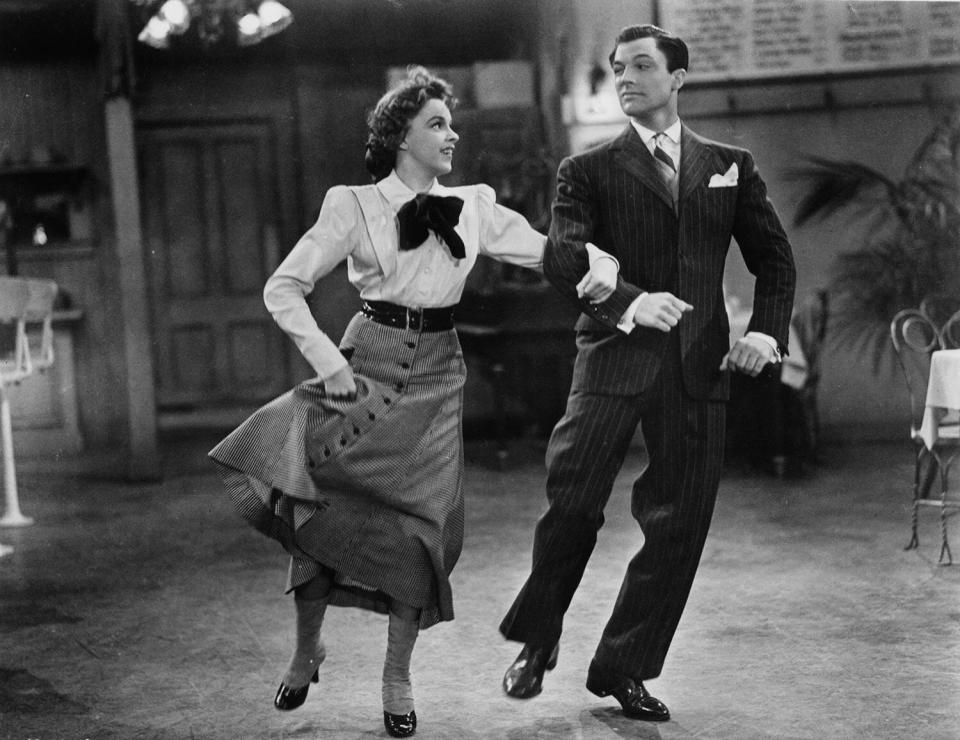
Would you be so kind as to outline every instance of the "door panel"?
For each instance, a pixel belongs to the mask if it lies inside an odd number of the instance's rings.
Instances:
[[[161,273],[164,279],[162,295],[170,297],[177,296],[202,295],[210,278],[204,255],[202,172],[200,162],[201,148],[197,146],[184,146],[175,143],[158,147],[145,160],[149,167],[158,167],[157,178],[148,177],[147,183],[156,178],[158,186],[145,193],[145,203],[149,224],[160,229],[159,233],[148,232],[147,237],[151,244],[151,255],[153,263],[163,265],[164,269]]]
[[[276,186],[273,162],[274,139],[267,124],[150,127],[140,133],[141,172],[143,177],[143,217],[155,336],[158,404],[161,410],[196,410],[253,405],[273,397],[289,386],[284,338],[262,303],[262,286],[277,262]]]

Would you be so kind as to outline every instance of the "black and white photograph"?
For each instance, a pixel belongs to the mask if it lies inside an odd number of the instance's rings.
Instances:
[[[0,740],[358,740],[399,737],[445,740],[957,740],[960,724],[960,0],[0,0]]]

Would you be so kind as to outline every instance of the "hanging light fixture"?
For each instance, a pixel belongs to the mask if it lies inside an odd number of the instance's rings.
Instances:
[[[249,11],[237,20],[238,40],[239,45],[250,45],[258,42],[283,30],[289,26],[293,19],[291,12],[277,0],[263,0],[257,6],[256,11]]]
[[[185,0],[166,0],[160,8],[156,16],[170,26],[170,32],[174,34],[182,34],[189,28],[190,22],[190,8]]]
[[[185,34],[194,25],[200,41],[207,45],[217,42],[223,37],[226,29],[232,27],[235,31],[237,43],[242,46],[252,45],[287,28],[293,21],[292,13],[278,0],[164,0],[137,36],[139,41],[154,48],[165,49],[170,47],[171,37]],[[131,0],[137,4],[148,6],[156,5],[155,0]]]

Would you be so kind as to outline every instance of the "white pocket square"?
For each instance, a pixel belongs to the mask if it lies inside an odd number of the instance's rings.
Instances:
[[[707,186],[711,188],[736,186],[738,182],[738,168],[736,163],[732,163],[726,172],[722,174],[713,174]]]

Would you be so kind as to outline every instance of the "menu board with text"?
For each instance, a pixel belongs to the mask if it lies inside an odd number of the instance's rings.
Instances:
[[[870,0],[841,1],[837,0],[660,0],[660,25],[679,35],[689,45],[691,61],[688,79],[692,81],[829,73],[960,64],[960,2],[941,2]]]

